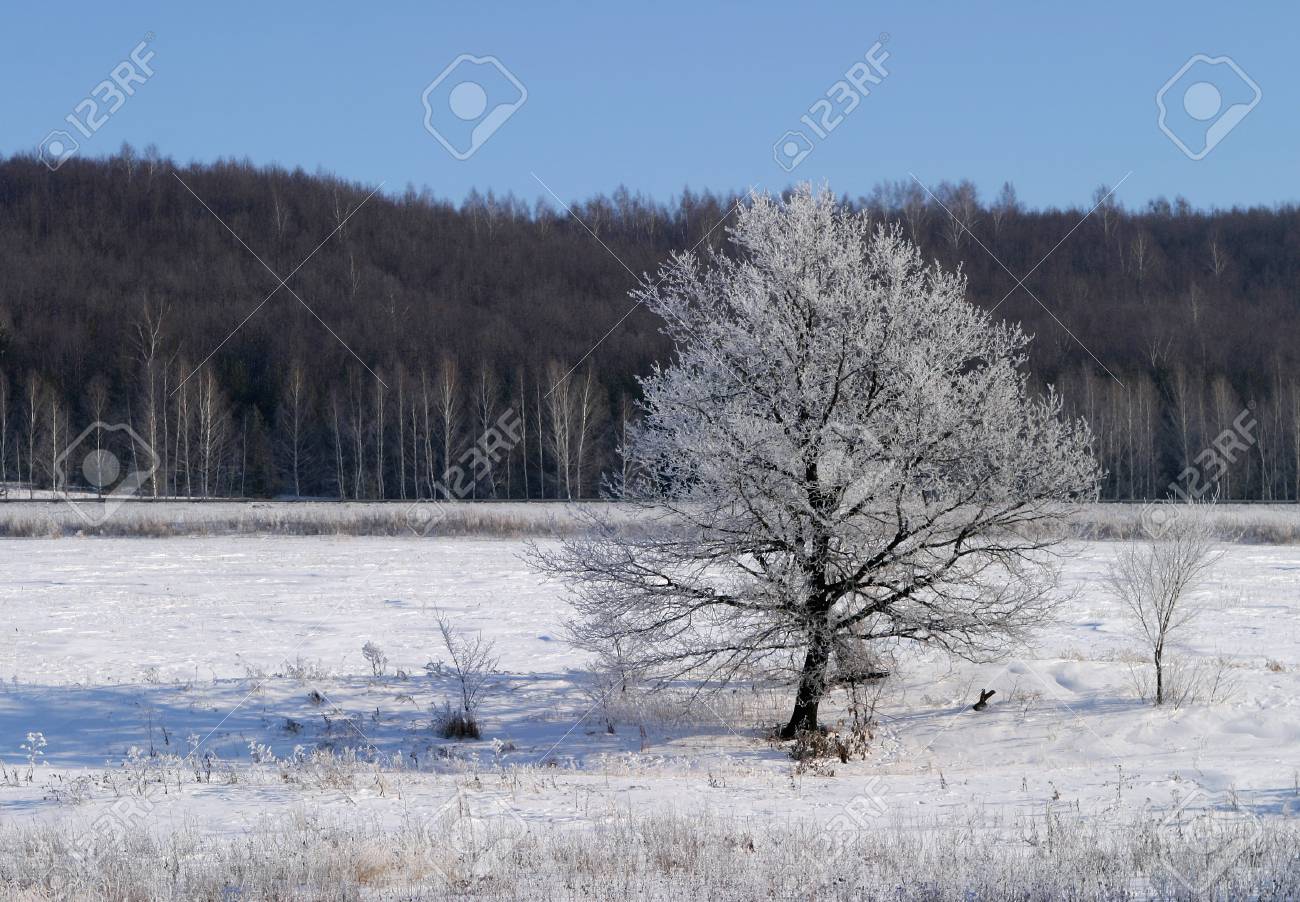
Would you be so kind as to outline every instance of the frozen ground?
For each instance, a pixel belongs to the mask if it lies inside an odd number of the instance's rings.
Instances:
[[[506,539],[244,536],[141,539],[90,537],[0,540],[0,828],[46,823],[87,830],[124,798],[140,797],[127,826],[160,834],[183,829],[240,837],[279,816],[366,819],[392,824],[440,812],[467,793],[522,830],[588,826],[622,812],[673,812],[763,823],[811,823],[816,828],[916,829],[1061,815],[1096,823],[1162,816],[1182,805],[1233,809],[1239,817],[1293,823],[1300,814],[1300,552],[1291,546],[1231,545],[1202,594],[1209,606],[1181,654],[1209,660],[1228,686],[1223,700],[1155,711],[1134,697],[1131,672],[1139,658],[1115,605],[1097,587],[1114,544],[1079,542],[1066,568],[1067,585],[1080,593],[1019,657],[994,665],[964,665],[936,655],[908,653],[881,695],[878,731],[869,758],[801,774],[763,732],[785,714],[786,693],[748,688],[710,697],[613,703],[613,732],[583,670],[585,658],[562,640],[566,606],[559,587],[542,584],[520,558],[523,541]],[[453,692],[433,623],[435,605],[463,631],[480,631],[497,643],[501,670],[484,708],[482,741],[449,743],[431,730],[432,710]],[[387,652],[387,672],[376,677],[360,652],[368,640]],[[982,686],[998,690],[987,712],[968,711]],[[40,755],[23,749],[29,733],[43,734]]]

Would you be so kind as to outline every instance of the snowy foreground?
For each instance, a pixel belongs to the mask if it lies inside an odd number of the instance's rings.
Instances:
[[[878,895],[944,897],[961,892],[1057,895],[1068,885],[1085,897],[1118,885],[1134,897],[1295,893],[1300,882],[1295,831],[1300,805],[1300,548],[1232,544],[1201,594],[1209,606],[1180,652],[1197,666],[1205,697],[1177,709],[1153,710],[1134,695],[1144,669],[1116,605],[1098,589],[1113,543],[1075,543],[1065,577],[1078,594],[1020,658],[978,667],[904,649],[897,674],[880,687],[875,735],[867,759],[800,766],[766,732],[789,712],[787,691],[746,687],[718,695],[600,698],[580,654],[564,642],[565,596],[529,571],[520,539],[240,536],[149,539],[89,537],[0,541],[0,894],[24,898],[153,895],[239,898],[603,896],[851,898]],[[460,630],[495,640],[500,665],[482,710],[482,740],[445,741],[432,729],[436,712],[454,691],[433,620],[435,606]],[[369,641],[388,657],[379,674],[361,651]],[[987,712],[969,711],[981,688],[997,689]],[[1088,862],[1075,874],[1057,858]],[[1280,866],[1292,883],[1269,884]]]

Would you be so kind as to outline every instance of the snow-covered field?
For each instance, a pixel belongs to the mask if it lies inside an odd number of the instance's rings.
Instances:
[[[286,822],[355,823],[397,829],[415,820],[444,827],[469,813],[499,832],[495,846],[554,830],[590,830],[613,818],[664,815],[807,830],[832,848],[847,835],[949,829],[962,834],[1000,824],[1018,835],[1058,818],[1094,828],[1111,824],[1176,824],[1180,811],[1219,811],[1241,832],[1294,826],[1300,811],[1300,550],[1293,546],[1231,544],[1201,594],[1208,607],[1179,654],[1202,662],[1202,679],[1218,683],[1215,699],[1157,711],[1134,696],[1142,659],[1116,604],[1100,591],[1100,578],[1116,545],[1091,541],[1072,544],[1065,582],[1079,593],[1018,657],[992,665],[966,665],[936,654],[901,650],[898,673],[881,687],[875,736],[866,759],[801,768],[765,732],[787,713],[787,691],[744,687],[712,695],[600,701],[578,651],[566,645],[564,591],[531,573],[518,539],[263,535],[225,537],[0,539],[0,832],[50,827],[89,847],[106,833],[245,837]],[[501,664],[482,711],[482,740],[444,741],[431,728],[435,711],[454,691],[434,621],[436,608],[461,631],[493,639]],[[361,654],[367,641],[381,648],[389,661],[379,675]],[[453,858],[472,871],[492,861],[462,847]],[[998,690],[986,712],[968,710],[984,687]],[[426,892],[445,874],[446,865],[429,872]]]

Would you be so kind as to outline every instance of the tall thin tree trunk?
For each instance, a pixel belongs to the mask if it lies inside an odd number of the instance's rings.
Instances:
[[[0,373],[0,484],[7,480],[7,442],[8,420],[8,379],[4,373]]]
[[[536,414],[537,430],[539,499],[545,499],[545,474],[544,451],[544,429],[542,419],[542,398],[540,390],[541,384],[540,377],[535,387],[536,395]]]
[[[399,498],[403,500],[407,499],[406,455],[405,436],[405,390],[404,386],[405,374],[404,369],[399,367],[397,371],[397,411],[398,433],[399,481]]]
[[[385,500],[386,492],[384,477],[384,465],[385,403],[383,383],[376,379],[375,394],[375,494],[378,500]]]
[[[35,376],[29,376],[27,384],[28,418],[28,469],[29,497],[34,498],[35,484],[35,471],[37,426],[39,417],[40,395],[40,386]]]
[[[521,365],[519,372],[519,394],[521,413],[520,421],[522,449],[521,456],[523,487],[523,496],[525,500],[529,500],[528,465],[527,425],[526,396],[526,389],[524,369]]]
[[[331,390],[330,401],[336,460],[336,476],[339,500],[344,500],[346,496],[346,488],[342,444],[342,440],[339,417],[337,394]]]

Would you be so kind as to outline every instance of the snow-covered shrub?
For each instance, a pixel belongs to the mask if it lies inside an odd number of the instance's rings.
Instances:
[[[481,731],[477,720],[463,709],[454,709],[449,702],[444,702],[443,708],[434,712],[434,720],[436,731],[442,738],[454,740],[481,738]]]
[[[802,730],[796,734],[787,751],[790,758],[798,763],[805,763],[833,759],[846,764],[852,759],[864,758],[869,750],[872,736],[868,728],[861,726],[844,726],[842,730],[824,728],[815,730]]]
[[[385,673],[388,662],[388,658],[381,648],[371,641],[367,641],[363,646],[362,651],[362,655],[372,668],[372,675],[379,676]]]
[[[1211,659],[1199,659],[1184,655],[1165,656],[1161,666],[1163,703],[1176,709],[1191,705],[1215,705],[1229,703],[1236,695],[1239,683],[1237,669],[1230,660],[1222,656]],[[1142,664],[1129,664],[1129,680],[1136,696],[1146,702],[1157,703],[1156,671],[1150,663]]]
[[[444,711],[436,715],[435,720],[440,733],[445,738],[479,738],[480,732],[475,713],[489,689],[500,660],[495,651],[495,642],[487,639],[479,631],[472,639],[456,632],[450,620],[435,608],[435,621],[450,661],[446,668],[438,668],[439,673],[446,672],[451,676],[458,691],[458,703],[454,709],[450,702],[444,702]]]
[[[321,661],[310,661],[299,655],[293,661],[285,660],[281,666],[282,675],[303,683],[319,682],[330,678],[330,672]]]
[[[29,783],[33,780],[35,768],[43,762],[44,756],[44,749],[49,745],[42,732],[34,731],[26,733],[26,741],[20,745],[20,749],[25,752],[28,768],[26,778]]]
[[[1144,643],[1154,668],[1154,687],[1150,695],[1156,706],[1170,700],[1165,681],[1169,667],[1166,654],[1171,641],[1190,626],[1203,607],[1191,596],[1223,554],[1215,549],[1213,532],[1206,513],[1213,505],[1180,505],[1179,512],[1162,534],[1145,540],[1135,539],[1119,552],[1107,572],[1105,585],[1109,592],[1124,605],[1132,623],[1135,638]],[[1182,701],[1186,702],[1199,680],[1190,670],[1183,670]]]

